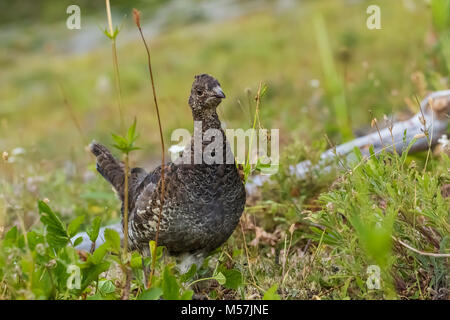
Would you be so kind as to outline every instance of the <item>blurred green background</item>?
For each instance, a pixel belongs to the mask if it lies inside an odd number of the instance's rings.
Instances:
[[[111,0],[113,23],[122,29],[117,39],[120,72],[127,126],[136,115],[141,136],[138,143],[146,152],[137,152],[133,159],[145,166],[159,160],[159,138],[149,82],[145,51],[132,20],[131,10],[135,7],[142,11],[143,30],[150,44],[166,142],[173,129],[181,127],[192,128],[190,112],[187,101],[194,74],[209,73],[219,79],[227,96],[220,108],[221,119],[230,127],[250,128],[252,119],[247,102],[255,95],[259,80],[268,85],[268,90],[261,107],[261,122],[265,128],[280,128],[281,147],[298,140],[310,143],[328,134],[334,143],[339,143],[364,130],[371,121],[370,109],[378,119],[384,114],[417,112],[416,104],[411,102],[409,111],[405,99],[414,101],[413,96],[423,97],[426,91],[447,88],[449,63],[448,14],[435,7],[449,1],[404,0],[400,1],[315,0],[243,1],[222,0],[148,1]],[[110,41],[102,31],[107,25],[104,1],[43,0],[39,1],[0,1],[0,150],[24,149],[30,160],[50,160],[50,167],[59,166],[69,158],[84,165],[92,161],[83,148],[92,139],[111,145],[111,132],[119,131],[119,124]],[[66,7],[75,3],[81,7],[81,30],[66,29]],[[381,30],[369,30],[366,26],[367,6],[377,4],[381,10]],[[78,132],[75,122],[79,123],[82,134]],[[326,56],[332,59],[331,70]],[[71,107],[64,103],[64,95]]]

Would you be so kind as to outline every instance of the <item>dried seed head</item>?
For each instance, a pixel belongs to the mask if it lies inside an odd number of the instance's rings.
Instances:
[[[50,269],[54,267],[57,263],[58,262],[54,259],[50,260],[47,264],[45,264],[46,267]]]
[[[419,133],[421,134],[416,134],[414,137],[414,139],[419,139],[427,136],[423,133]]]
[[[140,21],[140,11],[136,10],[138,9],[133,8],[133,17],[134,21],[138,28],[141,28]]]
[[[423,116],[419,116],[419,120],[421,124],[425,126],[426,124],[426,120]]]
[[[429,97],[428,100],[428,104],[433,111],[433,102],[434,102],[432,97]]]
[[[4,151],[2,155],[2,157],[4,161],[8,161],[9,156],[8,152]]]
[[[292,234],[295,230],[295,226],[296,228],[295,224],[295,223],[291,225],[289,229],[289,232]]]
[[[47,198],[44,198],[43,201],[43,202],[47,204],[51,201]]]

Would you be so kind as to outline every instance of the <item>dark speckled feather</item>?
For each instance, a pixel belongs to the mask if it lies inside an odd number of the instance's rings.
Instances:
[[[159,244],[166,246],[171,254],[178,255],[189,253],[202,257],[225,242],[235,230],[245,206],[246,196],[245,189],[235,164],[181,164],[167,163],[165,169],[165,188],[164,203],[160,227]],[[161,167],[157,168],[148,174],[141,168],[134,168],[130,173],[129,210],[129,237],[131,248],[148,254],[148,244],[155,236],[160,206],[160,189]],[[216,111],[217,107],[225,96],[218,81],[209,75],[203,74],[196,77],[192,86],[189,104],[195,121],[202,121],[202,132],[211,128],[220,130],[223,136],[224,161],[227,153],[231,152]],[[123,186],[124,176],[123,165],[113,157],[105,147],[94,142],[90,147],[97,160],[97,168],[101,175],[114,186],[123,202]],[[191,154],[193,158],[193,141],[191,141]],[[208,142],[203,142],[204,149]]]

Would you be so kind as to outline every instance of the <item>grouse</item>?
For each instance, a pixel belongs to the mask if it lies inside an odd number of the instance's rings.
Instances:
[[[235,229],[243,212],[246,200],[245,189],[216,110],[225,96],[218,81],[210,75],[202,74],[195,76],[188,102],[192,112],[193,120],[202,127],[195,126],[193,137],[182,153],[189,161],[167,163],[164,168],[165,184],[163,207],[161,217],[158,244],[165,246],[170,254],[176,256],[181,260],[179,266],[183,273],[194,263],[199,264],[207,254],[221,245],[229,238]],[[160,208],[161,190],[161,166],[148,173],[142,168],[130,169],[129,184],[129,218],[128,233],[130,249],[137,250],[145,255],[149,255],[149,241],[155,238]],[[124,176],[123,164],[113,157],[109,150],[101,144],[94,142],[90,146],[91,152],[96,156],[98,172],[113,186],[122,202],[122,215],[124,202]],[[223,154],[222,161],[195,161],[195,150],[207,154],[209,141],[203,138],[200,147],[195,147],[194,139],[197,134],[205,135],[211,128],[222,135],[218,140]],[[217,148],[210,152],[214,158]]]

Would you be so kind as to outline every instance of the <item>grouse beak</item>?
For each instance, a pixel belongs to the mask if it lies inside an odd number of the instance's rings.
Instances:
[[[213,88],[214,95],[215,97],[220,98],[222,99],[226,97],[220,86],[217,86]]]

